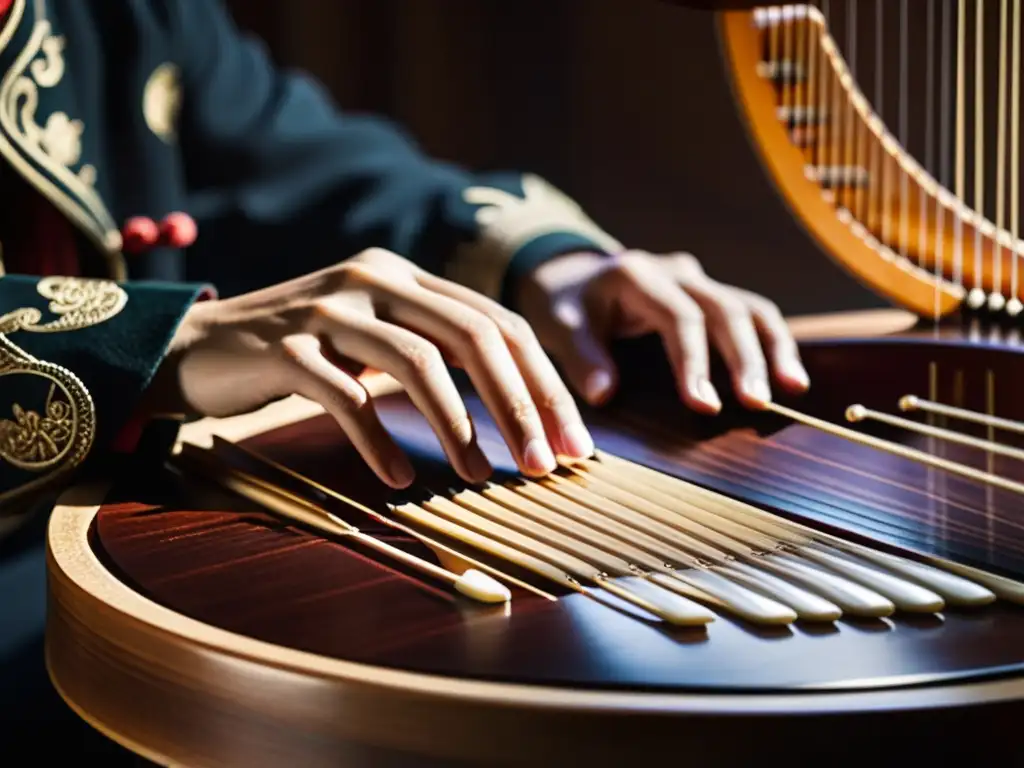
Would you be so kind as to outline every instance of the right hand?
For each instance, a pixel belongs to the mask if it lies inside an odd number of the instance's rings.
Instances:
[[[522,473],[540,477],[556,468],[555,452],[578,459],[592,455],[594,445],[572,397],[528,325],[517,315],[474,291],[435,276],[390,252],[372,249],[337,265],[275,286],[230,299],[199,302],[190,309],[179,329],[160,375],[187,409],[208,416],[223,417],[248,412],[293,393],[318,402],[335,418],[356,449],[382,481],[396,488],[406,487],[415,479],[411,463],[380,423],[369,394],[356,377],[364,366],[390,374],[401,384],[435,431],[454,469],[468,482],[480,483],[493,472],[477,441],[468,412],[444,361],[465,370],[496,423]]]

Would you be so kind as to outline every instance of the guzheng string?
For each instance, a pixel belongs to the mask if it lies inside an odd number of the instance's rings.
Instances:
[[[323,498],[332,498],[347,507],[354,509],[374,521],[396,530],[417,540],[430,549],[443,561],[447,562],[452,568],[464,571],[468,568],[486,572],[506,583],[511,584],[550,601],[557,600],[555,596],[448,546],[403,525],[358,502],[303,476],[291,469],[232,443],[218,436],[213,437],[213,451],[203,454],[194,446],[185,444],[182,449],[182,455],[193,459],[191,466],[209,478],[223,483],[224,478],[233,482],[234,490],[258,502],[245,486],[252,483],[248,475],[237,468],[229,468],[228,463],[215,461],[215,457],[241,457],[298,482],[306,491]],[[329,522],[329,530],[346,524],[328,511],[314,504],[321,516]],[[264,485],[281,486],[268,480],[263,480]],[[321,527],[315,521],[313,527]]]
[[[881,617],[897,612],[930,613],[948,606],[979,606],[1001,599],[1024,604],[1024,584],[935,557],[902,557],[828,536],[717,493],[610,455],[600,453],[595,459],[563,465],[556,474],[539,481],[520,479],[480,487],[425,491],[425,497],[390,506],[388,520],[419,537],[460,555],[465,547],[529,573],[541,582],[600,601],[611,597],[674,625],[700,625],[715,619],[708,607],[759,624],[836,620],[843,615]],[[924,166],[910,157],[910,1],[872,4],[875,18],[874,104],[857,88],[868,59],[858,56],[858,0],[846,2],[846,57],[829,31],[839,15],[827,0],[820,4],[773,6],[755,12],[755,21],[765,32],[766,58],[759,71],[778,86],[778,114],[804,155],[807,173],[846,224],[883,258],[923,277],[933,287],[936,327],[943,295],[951,292],[972,309],[1020,315],[1019,282],[1020,40],[1021,0],[999,0],[994,149],[997,163],[990,200],[984,166],[991,120],[985,109],[986,77],[993,76],[985,54],[986,3],[942,0],[940,15],[927,3]],[[878,422],[943,443],[965,445],[988,454],[988,472],[771,403],[768,410],[806,426],[996,488],[1022,494],[1024,485],[993,473],[993,455],[1024,460],[1024,451],[995,441],[995,430],[1024,433],[1024,425],[993,414],[992,377],[988,376],[989,413],[981,414],[937,402],[937,365],[931,364],[928,398],[908,395],[899,402],[900,410],[963,420],[989,427],[988,440],[852,404],[846,414],[848,423]],[[885,127],[885,8],[898,8],[896,135]],[[335,502],[355,503],[292,473],[310,493],[331,494]],[[941,80],[939,139],[934,128],[935,79]],[[1010,284],[1004,287],[1002,253],[1009,252]],[[917,221],[912,220],[914,195],[921,201]],[[946,218],[952,218],[952,239],[947,243]],[[994,208],[994,224],[986,218],[986,204]]]
[[[701,487],[601,451],[591,460],[565,463],[558,472],[540,480],[521,478],[440,492],[421,488],[422,498],[388,506],[407,531],[430,530],[430,541],[448,540],[525,571],[541,581],[617,607],[616,600],[661,621],[684,626],[704,625],[721,612],[758,625],[783,625],[796,621],[831,622],[845,615],[878,618],[898,612],[935,613],[947,606],[985,606],[998,598],[1024,604],[1024,584],[934,558],[927,560],[899,556],[827,535]],[[258,503],[259,496],[245,491],[244,474],[231,458],[240,455],[268,468],[281,467],[257,454],[220,440],[220,450],[209,451],[219,461],[220,473],[209,475]],[[307,498],[327,490],[288,468],[289,477],[299,482]],[[332,491],[325,491],[349,504],[356,503]]]

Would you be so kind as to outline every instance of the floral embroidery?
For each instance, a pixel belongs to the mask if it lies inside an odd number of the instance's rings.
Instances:
[[[66,368],[33,357],[8,337],[18,332],[51,333],[83,329],[106,321],[120,313],[126,304],[128,296],[122,287],[110,281],[57,277],[49,277],[38,281],[37,290],[41,297],[48,300],[47,308],[57,318],[43,323],[43,311],[35,307],[23,307],[4,314],[0,319],[0,377],[14,377],[31,380],[26,391],[39,391],[40,379],[48,385],[46,400],[41,409],[34,410],[16,402],[11,405],[12,418],[0,420],[0,463],[42,475],[0,496],[1,502],[42,489],[81,464],[91,450],[96,434],[96,413],[91,395],[81,380]]]
[[[106,255],[113,279],[125,279],[126,271],[118,228],[95,188],[97,173],[95,166],[82,163],[85,123],[58,109],[43,117],[38,115],[41,90],[59,87],[67,73],[64,54],[67,41],[63,36],[54,34],[51,23],[45,18],[45,0],[36,0],[36,17],[30,38],[2,78],[0,87],[0,152],[13,167],[91,238],[98,249]],[[25,15],[26,0],[14,0],[7,27],[15,29]]]

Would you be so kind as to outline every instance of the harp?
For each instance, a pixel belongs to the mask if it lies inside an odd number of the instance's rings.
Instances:
[[[754,415],[727,401],[722,417],[707,419],[680,410],[658,341],[644,338],[621,345],[622,396],[607,409],[586,413],[602,455],[538,485],[517,476],[482,406],[465,391],[492,465],[508,470],[484,488],[461,488],[446,470],[442,452],[403,393],[381,388],[376,401],[384,422],[417,458],[418,494],[395,499],[376,483],[329,418],[308,404],[284,402],[250,418],[186,426],[169,467],[126,467],[107,487],[73,489],[50,521],[48,664],[63,698],[98,727],[157,762],[200,766],[382,764],[619,764],[686,749],[688,757],[739,766],[801,753],[874,759],[895,738],[921,759],[1005,754],[1024,699],[1023,409],[1013,383],[1018,372],[1017,167],[1020,0],[832,3],[713,8],[727,70],[754,149],[782,199],[824,251],[921,322],[894,332],[873,332],[856,315],[793,322],[814,384],[810,394]],[[897,38],[896,111],[871,102],[876,19]],[[931,83],[932,122],[898,108],[915,72]],[[510,602],[475,601],[463,578],[479,568],[509,588]],[[898,62],[910,58],[912,13],[924,13],[923,61],[903,88]],[[970,157],[1000,157],[994,174]],[[357,547],[353,526],[374,541]]]
[[[961,313],[983,313],[996,322],[1021,314],[1020,172],[1021,168],[1020,99],[1020,4],[1012,0],[925,2],[858,0],[821,0],[816,3],[774,5],[720,11],[722,50],[752,142],[780,195],[821,248],[880,295],[936,323]]]

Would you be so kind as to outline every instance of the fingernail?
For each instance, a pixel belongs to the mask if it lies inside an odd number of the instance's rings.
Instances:
[[[587,429],[581,423],[573,423],[562,428],[562,439],[563,447],[569,455],[575,458],[588,458],[593,455],[595,446],[592,438]]]
[[[701,377],[696,383],[697,396],[704,402],[717,410],[721,408],[721,401],[714,387],[708,379]]]
[[[743,392],[750,398],[762,403],[769,403],[771,400],[771,392],[767,382],[762,376],[747,378],[743,384]]]
[[[784,374],[802,387],[806,388],[810,386],[809,376],[800,362],[795,359],[786,363],[783,367]]]
[[[396,484],[404,488],[411,484],[415,476],[415,472],[406,458],[402,457],[393,460],[390,466],[391,477]]]
[[[539,438],[534,438],[529,441],[524,452],[524,461],[527,467],[531,470],[540,473],[548,473],[552,471],[556,468],[557,464],[556,460],[547,442]]]
[[[481,449],[474,443],[470,448],[467,460],[468,468],[474,482],[482,482],[490,476],[493,470],[490,463]]]
[[[584,394],[588,402],[592,404],[598,403],[606,396],[612,385],[612,377],[607,371],[599,370],[590,374],[586,381],[584,389]]]

